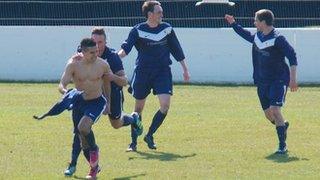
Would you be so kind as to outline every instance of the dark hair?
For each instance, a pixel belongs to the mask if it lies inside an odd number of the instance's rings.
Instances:
[[[274,24],[274,15],[272,11],[267,9],[262,9],[258,11],[254,14],[256,14],[256,18],[260,21],[265,21],[266,25],[271,26]]]
[[[82,39],[82,40],[80,44],[81,51],[83,51],[87,49],[88,48],[97,46],[96,45],[96,44],[93,39],[89,38],[86,38]]]
[[[98,35],[104,35],[102,36],[106,37],[106,34],[103,28],[99,27],[96,27],[92,29],[91,35],[95,35],[93,34]]]
[[[142,12],[145,17],[148,18],[148,12],[153,12],[154,10],[154,6],[159,5],[161,5],[161,3],[157,1],[151,0],[147,0],[147,2],[146,0],[142,6]]]

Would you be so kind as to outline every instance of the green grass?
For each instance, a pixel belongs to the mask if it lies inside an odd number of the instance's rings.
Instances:
[[[271,153],[277,148],[277,140],[275,129],[264,117],[258,101],[255,88],[246,86],[232,87],[208,86],[185,86],[175,85],[170,111],[164,123],[154,137],[159,150],[153,151],[149,150],[141,137],[138,141],[138,153],[126,153],[125,150],[130,141],[129,128],[113,129],[105,116],[93,127],[100,150],[102,171],[99,175],[99,179],[266,179],[320,179],[320,132],[319,128],[320,106],[320,87],[303,87],[296,93],[288,93],[286,106],[283,110],[284,117],[289,120],[291,124],[288,134],[288,144],[289,152],[287,156],[275,156]],[[59,116],[50,117],[40,122],[31,119],[32,115],[45,112],[60,96],[57,90],[57,84],[44,84],[0,83],[0,179],[64,179],[63,172],[70,157],[72,137],[72,123],[69,112],[65,112]],[[155,96],[150,96],[145,107],[143,122],[146,132],[150,124],[152,116],[158,110],[158,101]],[[84,178],[88,170],[88,166],[81,153],[75,178]],[[134,101],[130,95],[126,93],[125,111],[131,113]]]

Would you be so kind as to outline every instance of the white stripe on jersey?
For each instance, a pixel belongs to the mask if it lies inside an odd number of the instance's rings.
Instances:
[[[143,31],[138,29],[138,34],[140,38],[143,38],[155,41],[159,41],[165,37],[169,34],[171,33],[172,29],[172,27],[168,27],[164,29],[163,30],[156,34],[148,32]]]
[[[264,49],[269,47],[274,46],[276,38],[270,39],[264,42],[260,42],[262,41],[258,38],[257,34],[255,34],[254,41],[256,45],[259,49]]]

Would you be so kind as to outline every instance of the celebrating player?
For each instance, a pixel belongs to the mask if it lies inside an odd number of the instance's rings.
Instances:
[[[298,88],[296,76],[296,71],[297,61],[296,54],[294,50],[283,36],[273,27],[274,17],[272,11],[265,9],[255,12],[255,25],[257,29],[256,33],[252,34],[248,31],[242,28],[235,20],[233,16],[229,15],[225,15],[225,18],[232,27],[236,33],[246,40],[253,44],[252,48],[253,76],[254,82],[257,87],[257,92],[263,110],[267,119],[271,121],[271,123],[275,124],[279,142],[279,146],[276,152],[278,154],[285,154],[287,151],[286,140],[289,124],[282,115],[281,108],[284,104],[288,85],[292,92],[297,91]],[[285,57],[287,57],[290,65],[290,70],[285,61]]]
[[[144,107],[147,97],[153,88],[153,94],[158,96],[160,108],[155,114],[148,132],[144,138],[144,140],[150,149],[156,149],[153,136],[164,120],[168,112],[170,104],[170,97],[172,94],[172,76],[170,66],[172,62],[170,58],[170,52],[181,65],[183,70],[183,76],[185,81],[189,81],[189,73],[185,61],[185,57],[179,42],[171,25],[162,21],[163,15],[163,10],[160,3],[157,1],[145,1],[142,7],[142,11],[148,21],[136,25],[132,29],[126,41],[122,45],[118,55],[122,58],[129,54],[134,45],[139,53],[136,61],[136,65],[130,87],[130,91],[135,99],[135,109],[134,111],[139,113],[140,117]],[[131,138],[132,136],[132,141],[127,150],[130,151],[136,151],[137,141],[137,134],[132,129]]]

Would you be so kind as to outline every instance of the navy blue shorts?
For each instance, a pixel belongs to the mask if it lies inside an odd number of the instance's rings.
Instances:
[[[99,97],[95,99],[89,100],[84,100],[82,96],[80,97],[82,98],[78,98],[78,100],[74,103],[72,111],[72,117],[74,125],[74,130],[75,134],[77,132],[78,134],[78,129],[77,127],[80,121],[83,116],[86,116],[90,117],[93,122],[96,123],[99,118],[106,107],[106,99],[102,96]]]
[[[272,83],[274,84],[266,85],[257,85],[257,93],[259,97],[260,103],[263,110],[265,110],[269,108],[271,106],[277,106],[281,107],[284,105],[285,101],[286,94],[287,90],[287,85],[286,85],[282,83]]]
[[[130,86],[129,91],[136,99],[145,99],[150,93],[152,88],[154,96],[155,95],[162,94],[168,94],[172,95],[173,91],[172,76],[170,67],[162,69],[137,69],[134,71],[133,78],[132,78]]]
[[[123,108],[123,101],[124,103],[123,93],[122,89],[118,88],[113,88],[112,87],[110,97],[111,95],[110,104],[110,111],[109,118],[115,120],[119,119],[121,116]]]

